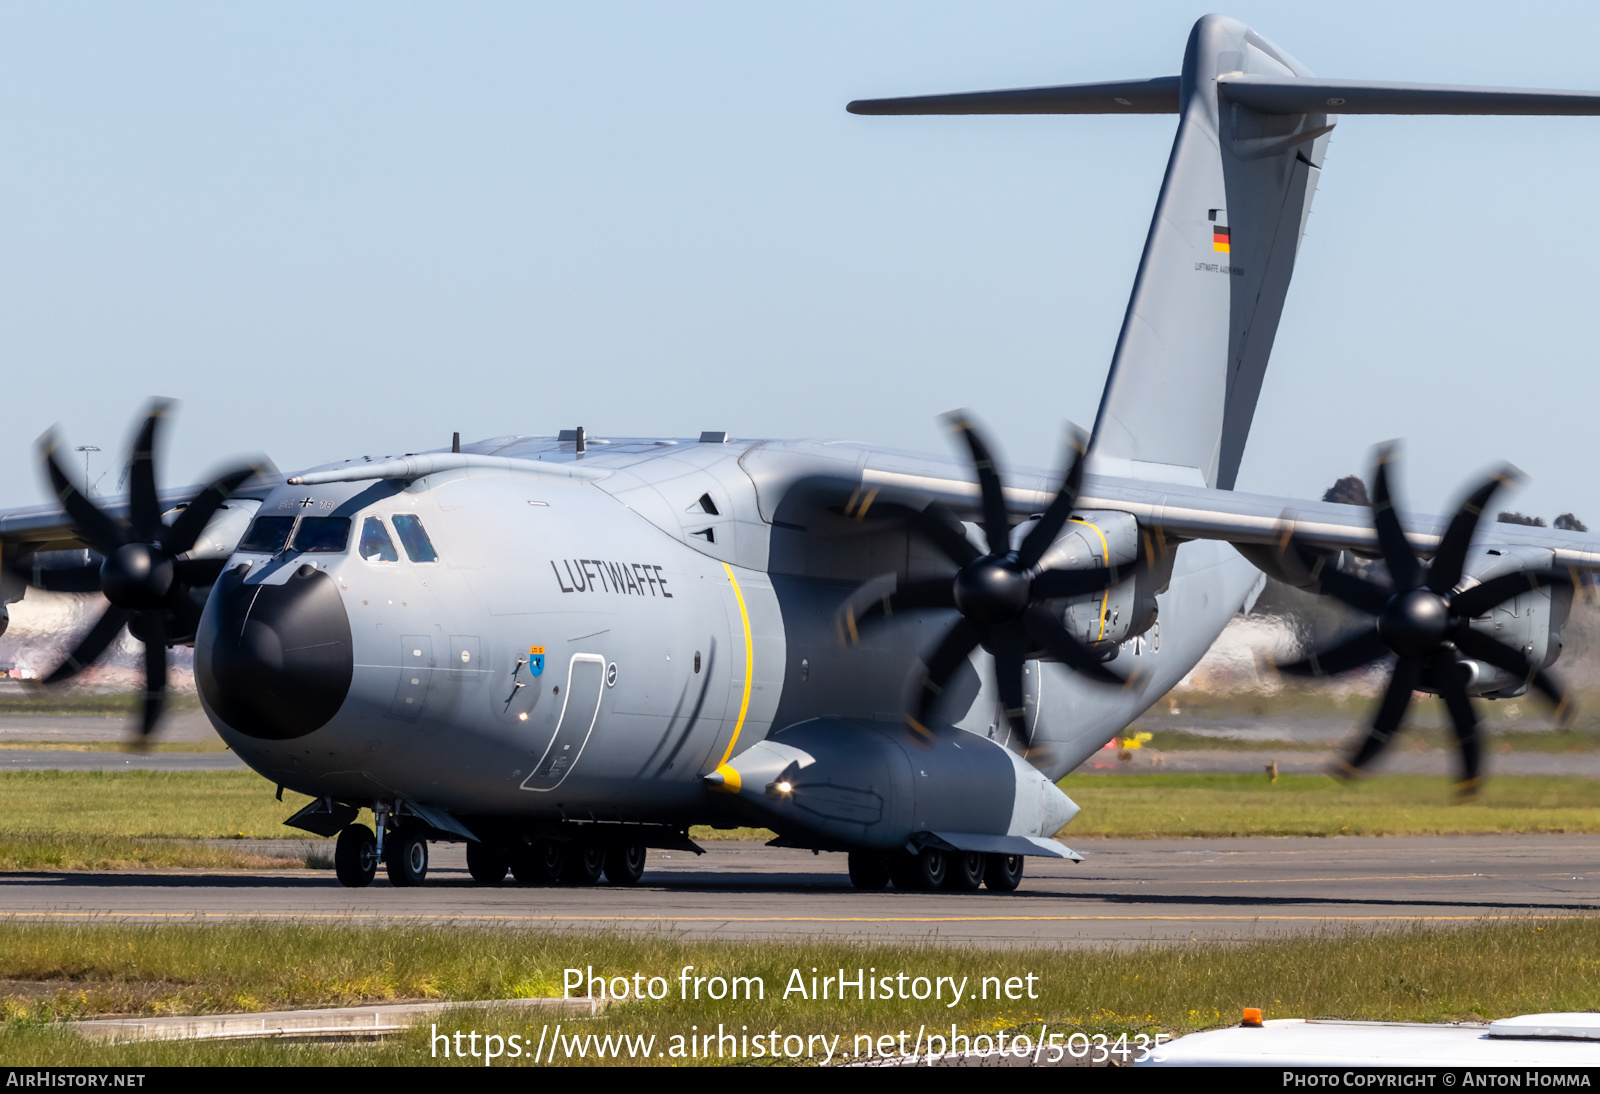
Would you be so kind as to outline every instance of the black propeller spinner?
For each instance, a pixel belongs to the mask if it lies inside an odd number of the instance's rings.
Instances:
[[[1387,469],[1396,457],[1393,444],[1378,449],[1373,479],[1373,522],[1391,581],[1388,586],[1343,572],[1290,537],[1289,544],[1299,562],[1308,568],[1318,590],[1376,618],[1374,627],[1331,648],[1278,669],[1291,675],[1318,676],[1345,672],[1393,654],[1398,658],[1369,732],[1334,774],[1354,777],[1384,749],[1399,728],[1416,689],[1436,691],[1446,704],[1464,767],[1458,790],[1464,797],[1475,792],[1481,781],[1482,742],[1475,709],[1467,691],[1466,657],[1482,661],[1527,682],[1553,704],[1559,725],[1569,725],[1574,708],[1563,688],[1521,651],[1471,628],[1471,620],[1514,597],[1536,588],[1571,585],[1570,575],[1549,569],[1509,573],[1459,591],[1467,553],[1484,508],[1497,490],[1518,476],[1510,466],[1489,477],[1468,496],[1452,519],[1430,563],[1421,562],[1406,538],[1391,499]]]
[[[153,456],[159,426],[173,405],[170,400],[153,400],[136,439],[129,466],[128,519],[122,520],[105,513],[69,481],[57,458],[58,442],[53,429],[39,439],[40,451],[52,488],[81,540],[105,561],[69,569],[22,568],[18,574],[34,587],[57,592],[101,592],[110,605],[57,669],[42,681],[48,685],[68,680],[96,661],[125,627],[145,646],[145,691],[136,744],[146,743],[166,705],[167,646],[192,639],[204,606],[190,592],[214,584],[226,559],[182,559],[232,492],[259,469],[252,465],[228,471],[200,491],[168,526],[158,500]]]
[[[975,647],[982,646],[995,657],[996,682],[1007,720],[1019,740],[1028,740],[1024,717],[1024,662],[1047,655],[1098,682],[1123,687],[1125,679],[1105,667],[1100,657],[1075,638],[1045,602],[1102,591],[1129,577],[1134,567],[1102,567],[1086,570],[1040,570],[1039,562],[1060,533],[1077,502],[1084,469],[1085,435],[1069,426],[1070,458],[1058,493],[1016,550],[1011,549],[1012,529],[999,476],[987,444],[964,414],[952,413],[945,420],[966,442],[980,483],[986,553],[972,545],[958,516],[937,501],[919,510],[892,503],[876,506],[873,515],[890,517],[921,533],[958,567],[956,575],[914,579],[902,584],[892,575],[864,584],[839,610],[839,630],[846,643],[855,644],[860,628],[900,611],[955,608],[961,615],[927,659],[914,710],[907,713],[907,722],[920,737],[930,737],[928,724],[943,688]],[[846,515],[865,518],[873,496],[847,507]]]

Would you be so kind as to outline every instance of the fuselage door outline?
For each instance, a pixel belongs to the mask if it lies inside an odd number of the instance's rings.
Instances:
[[[541,758],[521,785],[521,789],[533,792],[549,792],[559,787],[578,761],[594,729],[604,692],[603,681],[607,660],[599,654],[577,653],[570,658],[567,681],[564,689],[563,704],[556,731]],[[580,664],[593,667],[583,670],[584,680],[578,680]],[[592,673],[594,685],[591,689],[585,686]],[[589,705],[591,690],[593,705]]]

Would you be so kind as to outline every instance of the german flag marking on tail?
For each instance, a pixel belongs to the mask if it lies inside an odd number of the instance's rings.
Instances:
[[[1224,253],[1231,253],[1229,227],[1213,225],[1213,251]]]

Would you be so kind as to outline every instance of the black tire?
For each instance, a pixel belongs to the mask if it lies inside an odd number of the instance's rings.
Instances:
[[[947,868],[943,886],[947,890],[959,892],[970,892],[978,890],[985,880],[987,865],[987,857],[984,853],[968,852],[954,852],[946,855]]]
[[[855,851],[848,854],[848,866],[850,881],[855,888],[867,891],[882,891],[890,882],[890,872],[886,854],[876,851]]]
[[[1019,855],[990,854],[985,856],[987,861],[984,876],[985,884],[992,892],[1011,892],[1016,890],[1020,884],[1024,873],[1024,857]]]
[[[413,830],[400,829],[391,836],[385,849],[385,866],[391,883],[398,887],[408,887],[422,885],[427,874],[428,856],[428,844],[423,835]]]
[[[557,883],[561,879],[566,863],[567,845],[553,841],[539,840],[533,844],[519,849],[510,858],[510,868],[517,881],[525,885],[549,885]]]
[[[926,891],[941,888],[947,873],[947,857],[943,851],[932,848],[926,848],[916,855],[900,852],[895,853],[891,859],[890,871],[895,887],[907,891]]]
[[[489,885],[498,884],[504,880],[510,865],[502,849],[477,842],[468,842],[466,850],[466,856],[469,873],[477,883]]]
[[[335,870],[337,879],[344,886],[357,888],[369,886],[375,878],[377,866],[376,839],[372,830],[364,825],[352,824],[339,831],[335,848]]]
[[[604,849],[597,846],[576,844],[568,847],[565,867],[562,873],[562,881],[567,884],[576,885],[594,885],[600,880],[604,867]]]
[[[623,846],[614,846],[607,849],[603,857],[603,870],[606,880],[613,885],[636,885],[641,878],[645,868],[647,852],[644,844],[632,844]]]

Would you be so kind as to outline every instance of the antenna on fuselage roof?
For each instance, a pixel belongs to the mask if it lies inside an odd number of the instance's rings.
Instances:
[[[995,114],[1178,114],[1180,122],[1093,431],[1089,469],[1105,474],[1233,488],[1331,130],[1340,114],[1600,115],[1600,93],[1320,79],[1247,26],[1230,18],[1209,14],[1194,24],[1179,75],[1153,79],[854,101],[846,109],[862,115]]]

